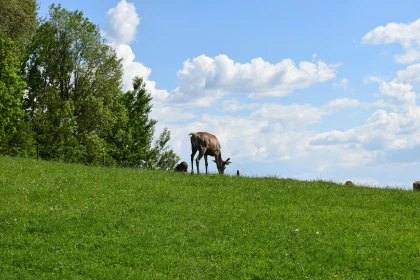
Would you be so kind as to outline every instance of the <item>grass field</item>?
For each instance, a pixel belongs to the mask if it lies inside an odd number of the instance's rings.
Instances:
[[[196,175],[129,169],[91,167],[5,157],[0,157],[0,279],[420,279],[420,193],[405,190],[342,186],[331,182],[210,175]]]

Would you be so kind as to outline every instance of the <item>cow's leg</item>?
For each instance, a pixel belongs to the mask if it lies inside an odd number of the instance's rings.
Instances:
[[[193,174],[193,168],[194,164],[193,166],[193,160],[196,153],[198,151],[193,149],[192,151],[191,158],[191,174]]]
[[[208,166],[207,155],[204,155],[205,164],[206,170],[206,174],[208,174]]]
[[[203,152],[202,154],[200,150],[199,153],[197,157],[196,158],[196,164],[197,170],[197,174],[199,174],[199,162],[203,156]]]

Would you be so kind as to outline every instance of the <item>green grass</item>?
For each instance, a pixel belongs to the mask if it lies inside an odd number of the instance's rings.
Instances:
[[[5,157],[0,157],[0,279],[420,279],[420,192],[362,187],[347,187],[330,182],[210,175],[196,175],[128,169],[90,167]]]

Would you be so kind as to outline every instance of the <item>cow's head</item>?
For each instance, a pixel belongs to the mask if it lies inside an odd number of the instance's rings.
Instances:
[[[227,165],[228,165],[232,162],[230,162],[230,158],[229,158],[226,160],[225,161],[220,159],[220,160],[219,164],[217,160],[212,160],[216,163],[219,173],[220,174],[224,174],[224,171]]]

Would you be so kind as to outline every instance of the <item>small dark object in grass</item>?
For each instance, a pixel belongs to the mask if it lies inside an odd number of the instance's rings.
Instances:
[[[355,186],[355,184],[351,181],[347,181],[346,180],[345,185]]]
[[[240,176],[240,173],[238,169],[237,172],[237,176]]]
[[[413,191],[420,191],[420,181],[417,181],[413,183]]]
[[[188,164],[184,161],[176,165],[175,170],[175,171],[180,172],[187,172],[188,168]]]

